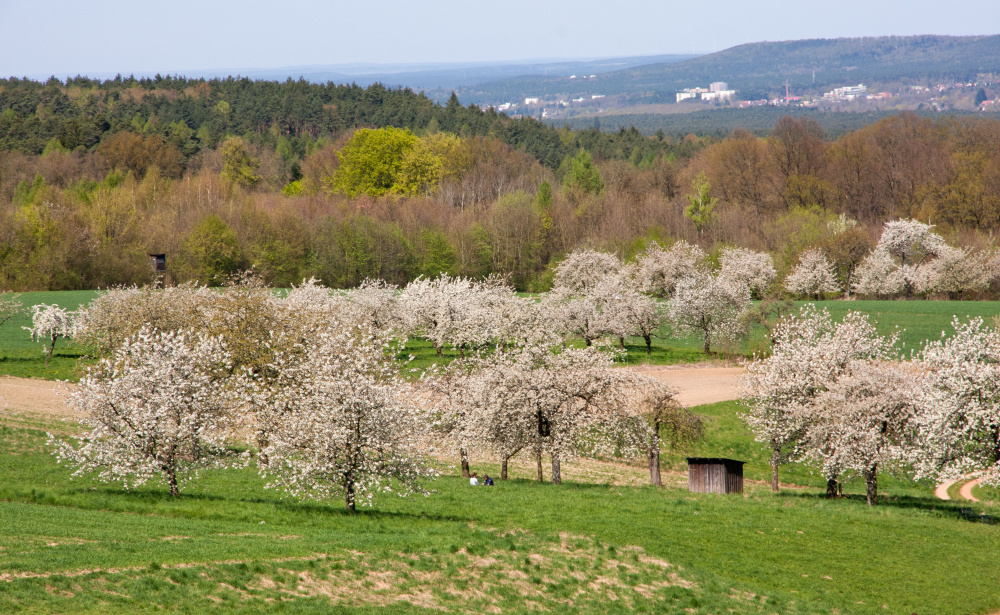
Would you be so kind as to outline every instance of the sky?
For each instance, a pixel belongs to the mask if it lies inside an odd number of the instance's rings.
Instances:
[[[792,0],[537,0],[528,3],[521,0],[353,0],[349,2],[313,0],[149,0],[0,0],[0,76],[44,76],[177,73],[195,77],[199,70],[239,69],[358,64],[506,62],[530,59],[597,58],[675,53],[707,53],[751,41],[923,34],[963,35],[1000,33],[1000,3],[996,0],[965,0],[953,4],[935,0]]]

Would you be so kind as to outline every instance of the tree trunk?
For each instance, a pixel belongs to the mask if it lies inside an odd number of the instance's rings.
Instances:
[[[586,346],[589,347],[592,345],[592,340],[589,338],[585,338],[584,337]]]
[[[552,484],[561,484],[561,470],[559,457],[557,452],[552,452]]]
[[[647,356],[651,357],[651,336],[648,334],[644,334],[643,337],[645,341],[647,348]]]
[[[178,483],[176,475],[176,468],[173,463],[169,463],[166,469],[170,493],[171,497],[177,497],[179,493]]]
[[[346,482],[346,487],[345,491],[346,497],[346,508],[350,513],[356,512],[356,505],[355,488],[353,480],[350,476]]]
[[[661,487],[662,483],[660,469],[660,457],[659,436],[655,434],[651,436],[651,444],[649,450],[649,465],[651,485],[655,487]]]
[[[624,337],[619,337],[620,346],[624,351],[625,347],[625,342]]]
[[[544,478],[543,474],[542,457],[542,452],[540,446],[536,451],[537,478],[539,482],[543,482]]]
[[[877,464],[864,471],[864,476],[866,488],[866,501],[869,506],[873,506],[877,504],[878,491],[877,484]]]
[[[705,336],[704,347],[704,351],[706,355],[710,354],[711,334],[706,332]]]
[[[828,477],[827,481],[826,496],[828,498],[834,498],[838,497],[838,492],[839,482],[837,477]]]
[[[45,357],[45,367],[48,367],[49,364],[49,360],[52,355],[54,351],[54,347],[57,339],[55,335],[53,334],[51,339],[51,343],[46,352]]]
[[[443,356],[442,355],[442,347],[435,344],[436,354],[439,357]]]
[[[461,468],[463,478],[470,478],[470,470],[468,456],[466,449],[464,448],[460,448]]]
[[[500,475],[501,480],[508,480],[508,465],[509,457],[504,456],[501,462],[501,477]]]
[[[771,489],[772,493],[779,493],[780,489],[779,484],[779,473],[780,453],[780,449],[773,449],[771,460],[772,473],[771,484]]]

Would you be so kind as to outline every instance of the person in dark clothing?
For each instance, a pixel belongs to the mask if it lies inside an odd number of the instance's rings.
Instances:
[[[483,484],[485,486],[494,486],[494,482],[492,478],[487,475],[486,475],[484,479]]]

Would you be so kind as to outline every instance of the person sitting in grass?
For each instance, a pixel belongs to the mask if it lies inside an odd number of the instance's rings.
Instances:
[[[494,482],[492,478],[487,475],[486,474],[484,480],[483,485],[486,486],[494,486]]]
[[[479,483],[476,472],[473,472],[469,481],[471,486],[479,486]]]

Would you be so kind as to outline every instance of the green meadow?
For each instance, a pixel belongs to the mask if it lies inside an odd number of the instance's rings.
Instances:
[[[21,613],[231,613],[547,612],[948,614],[990,613],[1000,609],[999,527],[961,521],[958,504],[933,500],[931,488],[880,475],[883,501],[874,509],[864,505],[862,482],[847,481],[844,499],[825,500],[822,479],[800,465],[783,468],[782,481],[793,484],[776,497],[768,491],[766,457],[738,421],[739,404],[731,402],[693,408],[706,419],[707,440],[686,450],[666,453],[667,488],[642,487],[643,468],[615,466],[635,486],[570,480],[559,486],[517,477],[491,488],[472,488],[446,464],[441,478],[427,483],[430,496],[379,496],[373,508],[349,515],[340,502],[300,502],[269,489],[252,468],[209,471],[185,484],[179,498],[171,498],[164,486],[152,485],[128,492],[86,477],[74,479],[49,454],[44,431],[73,432],[73,424],[20,416],[6,416],[0,438],[0,612]],[[682,475],[684,455],[730,455],[747,461],[745,495],[689,494]],[[498,468],[488,460],[473,458],[473,469],[494,474]]]

